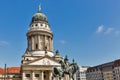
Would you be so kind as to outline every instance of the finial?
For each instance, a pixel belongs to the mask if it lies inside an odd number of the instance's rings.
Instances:
[[[38,8],[38,12],[41,12],[41,5],[39,5]]]
[[[73,58],[72,62],[73,60],[73,64],[75,62]]]
[[[66,60],[68,61],[68,56],[66,54],[65,59]]]
[[[59,50],[56,50],[56,53],[59,53]]]

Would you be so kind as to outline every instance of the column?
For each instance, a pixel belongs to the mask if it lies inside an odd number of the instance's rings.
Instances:
[[[52,41],[51,46],[51,51],[53,51],[53,41],[51,37],[51,43]]]
[[[64,74],[64,80],[70,80],[69,77],[69,75],[68,74]]]
[[[27,44],[29,51],[30,49],[30,44],[31,46],[30,42],[30,39],[32,38],[27,37]]]
[[[32,72],[31,79],[34,80],[34,75],[35,75],[33,70]]]
[[[47,47],[46,41],[47,39],[46,34],[45,36],[45,47]]]
[[[41,72],[41,79],[39,80],[44,80],[44,74],[42,70]]]
[[[25,80],[25,73],[23,71],[22,76],[22,80]]]
[[[69,75],[67,75],[67,80],[71,80],[69,78]]]
[[[31,52],[32,48],[32,40],[31,36],[28,40],[28,48]]]
[[[52,80],[52,71],[50,71],[49,74],[49,80]]]
[[[49,39],[49,50],[52,51],[52,44],[51,46],[52,42],[50,36]]]
[[[34,37],[32,35],[32,44],[31,42],[32,46],[32,50],[34,50]]]
[[[59,80],[59,79],[58,75],[55,80]]]
[[[38,35],[38,50],[42,49],[41,48],[40,39],[40,35]]]
[[[76,80],[76,72],[74,75],[74,80]]]

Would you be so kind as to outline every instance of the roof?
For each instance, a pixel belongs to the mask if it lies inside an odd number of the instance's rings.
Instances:
[[[3,74],[4,73],[4,69],[2,68],[0,68],[0,74]]]
[[[44,21],[47,22],[47,18],[46,15],[41,12],[41,8],[39,4],[38,8],[38,12],[34,14],[32,18],[32,22],[40,21]]]
[[[9,67],[6,69],[6,73],[9,74],[19,74],[20,72],[20,67]],[[5,74],[5,68],[0,68],[0,74]]]
[[[16,73],[20,73],[20,67],[9,67],[11,68],[7,68],[7,72],[11,74],[14,73],[12,74]]]

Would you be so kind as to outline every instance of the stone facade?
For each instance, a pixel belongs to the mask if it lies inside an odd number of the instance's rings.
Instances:
[[[86,72],[89,67],[87,66],[80,66],[79,69],[76,74],[76,80],[87,80],[86,77]]]
[[[100,65],[88,68],[87,73],[87,80],[120,80],[120,60],[116,60],[114,61]]]

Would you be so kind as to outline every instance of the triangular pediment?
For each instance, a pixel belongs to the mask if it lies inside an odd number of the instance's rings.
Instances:
[[[41,59],[40,59],[32,62],[27,65],[37,65],[50,66],[60,66],[60,65],[57,61],[50,59],[46,57]]]

